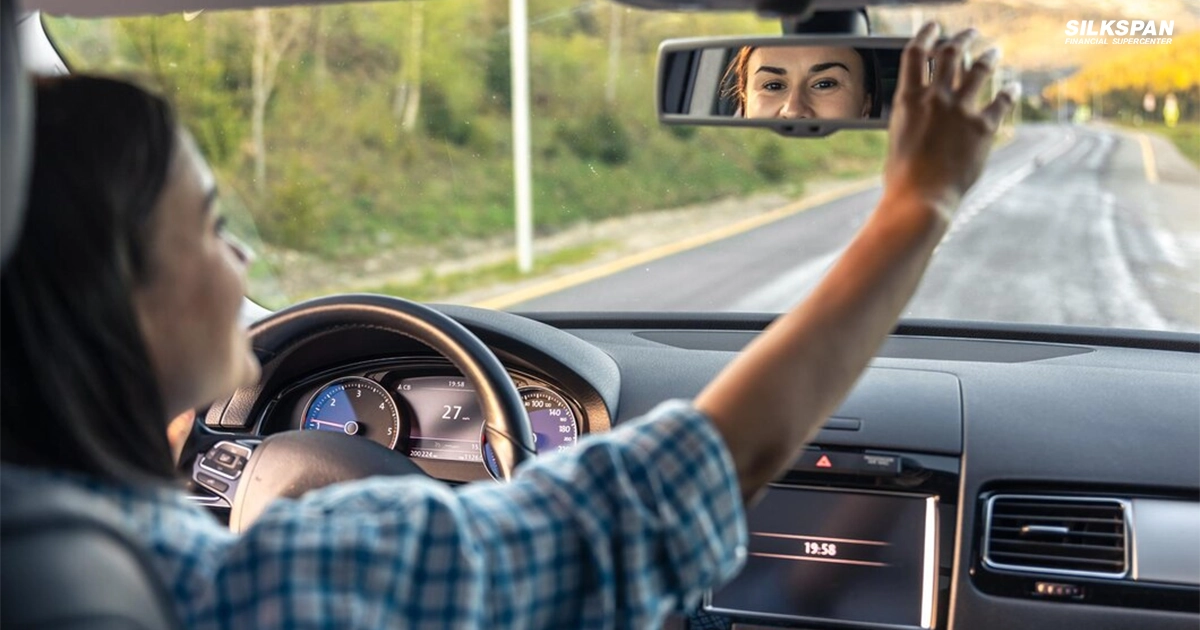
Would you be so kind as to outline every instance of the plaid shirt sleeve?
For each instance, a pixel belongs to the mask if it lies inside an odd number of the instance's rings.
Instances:
[[[693,610],[704,591],[732,577],[745,557],[745,519],[735,472],[726,448],[709,419],[683,402],[662,404],[645,418],[583,441],[572,451],[544,456],[525,466],[512,484],[474,483],[455,490],[430,480],[377,478],[326,488],[297,501],[281,501],[266,512],[246,534],[228,539],[217,556],[195,560],[212,571],[206,584],[177,593],[189,627],[530,628],[655,627],[668,612]]]

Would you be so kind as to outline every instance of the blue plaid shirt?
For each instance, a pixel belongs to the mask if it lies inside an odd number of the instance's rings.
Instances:
[[[682,402],[664,403],[644,418],[582,441],[573,451],[543,456],[525,466],[511,484],[480,482],[453,489],[427,478],[373,478],[312,491],[300,500],[279,500],[246,532],[237,536],[175,490],[109,486],[73,480],[118,503],[134,534],[145,541],[174,598],[186,628],[513,628],[656,627],[670,611],[694,611],[703,592],[734,576],[745,558],[746,522],[731,457],[709,419]],[[6,466],[4,474],[25,474]]]

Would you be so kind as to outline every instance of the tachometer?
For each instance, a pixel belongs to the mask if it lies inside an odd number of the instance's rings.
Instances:
[[[374,381],[360,377],[346,377],[331,382],[313,396],[306,409],[302,429],[332,431],[367,437],[389,448],[395,448],[400,432],[400,415],[394,400],[384,388]]]
[[[576,445],[579,435],[578,421],[572,408],[562,396],[548,389],[541,387],[527,387],[519,390],[534,433],[534,440],[538,455],[566,450]],[[485,454],[484,461],[493,477],[499,479],[498,466],[491,448],[484,443]]]

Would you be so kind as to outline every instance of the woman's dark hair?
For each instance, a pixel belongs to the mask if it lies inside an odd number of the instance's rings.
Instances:
[[[871,98],[871,110],[868,117],[876,118],[881,116],[884,105],[882,81],[879,58],[875,49],[866,49],[854,48],[863,60],[864,68],[864,83],[866,90],[866,95]]]
[[[0,278],[0,460],[17,464],[74,471],[109,480],[129,481],[173,478],[174,468],[166,433],[167,414],[133,304],[133,289],[149,278],[153,211],[165,185],[178,140],[175,116],[165,100],[119,80],[81,76],[37,79],[33,161],[25,224],[17,249]]]
[[[730,62],[722,79],[723,88],[722,97],[733,100],[738,111],[745,112],[749,74],[748,70],[749,58],[757,48],[756,46],[745,46],[740,48]],[[878,56],[874,50],[855,48],[864,65],[864,81],[865,95],[871,99],[870,118],[880,117],[883,109],[882,88]]]

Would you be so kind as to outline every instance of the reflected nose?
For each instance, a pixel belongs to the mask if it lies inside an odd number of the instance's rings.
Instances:
[[[809,106],[804,97],[803,90],[797,89],[790,92],[786,101],[781,109],[778,117],[784,119],[802,119],[815,117],[815,113]]]

